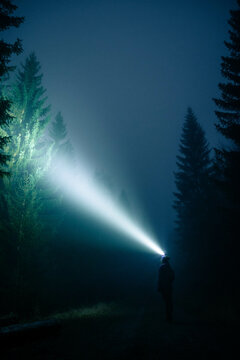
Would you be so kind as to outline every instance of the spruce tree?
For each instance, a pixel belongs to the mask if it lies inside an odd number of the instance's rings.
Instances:
[[[67,129],[61,112],[58,112],[54,120],[50,124],[48,135],[48,142],[51,149],[51,160],[49,168],[48,175],[51,174],[52,179],[59,176],[58,169],[60,167],[66,165],[74,171],[76,163],[75,162],[75,156],[73,147],[68,136]],[[50,220],[51,226],[49,226],[48,232],[52,238],[59,237],[67,223],[71,220],[68,218],[67,207],[64,203],[64,197],[61,191],[46,175],[44,185],[45,191],[44,195],[47,200],[44,212]]]
[[[51,126],[49,132],[50,139],[53,143],[53,148],[52,165],[54,168],[54,162],[61,162],[61,160],[68,163],[69,166],[69,162],[72,166],[74,163],[74,152],[73,147],[68,137],[66,126],[62,115],[60,111],[56,116],[54,121],[51,124]]]
[[[10,139],[5,132],[7,124],[9,123],[12,118],[9,112],[10,108],[10,102],[7,98],[2,95],[2,91],[3,83],[7,76],[9,72],[14,69],[9,63],[11,59],[11,54],[19,54],[22,50],[21,42],[18,38],[14,43],[8,43],[1,39],[0,40],[0,88],[1,92],[0,99],[0,167],[0,177],[9,173],[6,169],[6,162],[9,158],[8,154],[4,153],[4,147]],[[23,21],[23,17],[16,17],[12,15],[18,7],[14,5],[8,0],[0,0],[0,32],[4,31],[12,27],[18,27]]]
[[[51,177],[58,176],[58,167],[65,165],[74,169],[75,165],[75,159],[73,147],[68,137],[67,130],[62,114],[59,111],[55,117],[54,121],[51,122],[48,134],[50,139],[49,144],[52,148],[51,155],[51,160],[50,167]],[[59,224],[62,220],[64,213],[60,206],[62,203],[63,198],[62,194],[56,186],[46,178],[45,185],[46,192],[45,194],[51,201],[51,206],[48,206],[48,211],[51,211],[53,217],[57,215],[58,221],[53,221],[56,226],[56,231]],[[52,229],[55,227],[53,225]]]
[[[240,231],[237,231],[238,227],[238,217],[240,210],[240,123],[240,40],[240,0],[238,0],[238,9],[230,11],[231,16],[229,23],[231,30],[229,30],[230,41],[224,41],[229,53],[228,56],[222,56],[221,72],[226,81],[219,84],[219,88],[221,91],[221,97],[214,100],[218,108],[215,112],[219,121],[215,124],[217,129],[229,142],[228,146],[216,149],[218,164],[221,169],[221,175],[219,178],[219,182],[226,196],[228,202],[229,214],[230,219],[225,219],[232,224],[232,228],[227,231],[232,233],[231,237],[239,236]]]
[[[177,230],[180,240],[180,246],[186,254],[195,261],[199,254],[203,252],[203,248],[205,236],[204,231],[204,226],[206,218],[205,215],[207,211],[208,203],[208,190],[210,179],[211,168],[210,153],[209,147],[203,130],[191,108],[188,108],[183,126],[179,149],[180,153],[177,157],[177,166],[178,170],[175,173],[175,182],[177,190],[174,194],[175,198],[174,205],[177,215]]]
[[[42,217],[43,199],[41,182],[45,174],[50,162],[50,155],[51,147],[47,148],[43,139],[44,131],[49,121],[49,114],[50,108],[46,104],[46,100],[45,91],[41,83],[42,77],[39,73],[40,67],[35,55],[31,54],[26,60],[25,64],[22,66],[22,70],[18,72],[17,80],[10,89],[8,95],[11,102],[11,114],[13,118],[7,130],[8,134],[11,138],[11,142],[7,143],[6,150],[10,155],[8,166],[11,176],[3,179],[4,187],[2,193],[4,201],[7,218],[5,224],[9,232],[8,237],[14,242],[17,254],[17,262],[16,273],[17,288],[24,292],[26,287],[26,280],[29,275],[29,270],[30,263],[34,266],[32,262],[40,247],[43,240],[43,233],[44,223]]]
[[[228,56],[222,56],[221,70],[222,76],[226,79],[226,83],[219,83],[219,88],[221,92],[221,98],[214,100],[219,109],[215,112],[218,118],[218,123],[216,124],[217,130],[221,133],[228,139],[232,140],[239,151],[240,143],[240,44],[240,0],[237,0],[239,9],[230,11],[231,17],[228,22],[231,27],[231,30],[229,30],[230,40],[229,42],[225,41],[225,44],[228,50],[229,54]]]
[[[56,121],[52,122],[51,127],[49,132],[50,136],[53,140],[57,147],[63,143],[61,142],[65,142],[67,134],[66,127],[66,126],[64,123],[63,117],[60,111],[58,113],[55,118],[55,120]]]
[[[240,0],[237,0],[237,9],[230,11],[231,18],[228,22],[230,26],[229,34],[230,40],[224,42],[228,51],[228,56],[222,56],[221,72],[225,82],[218,83],[221,94],[219,98],[214,100],[218,108],[215,112],[218,120],[216,124],[216,129],[226,138],[228,144],[216,149],[216,182],[219,193],[219,206],[217,214],[219,220],[217,232],[218,231],[221,248],[222,257],[221,259],[225,264],[224,270],[221,275],[224,285],[224,289],[228,296],[228,305],[230,300],[231,306],[239,301],[238,290],[236,285],[238,282],[238,247],[240,232],[239,222],[240,206]],[[226,257],[226,250],[231,255]]]
[[[16,224],[12,227],[17,234],[17,238],[26,236],[29,240],[33,237],[23,235],[27,229],[32,232],[34,224],[33,218],[37,216],[39,206],[37,193],[39,188],[39,183],[45,172],[50,160],[49,153],[50,150],[45,147],[42,138],[44,129],[48,123],[50,119],[49,115],[50,107],[45,105],[47,98],[43,97],[45,90],[41,83],[42,75],[39,75],[40,67],[35,55],[31,54],[26,60],[22,71],[19,71],[16,83],[12,87],[9,93],[9,97],[11,101],[11,112],[13,119],[8,128],[8,134],[12,140],[7,146],[7,150],[10,155],[8,166],[12,176],[4,180],[6,193],[5,197],[8,207],[8,213],[10,217],[10,223],[15,218]],[[26,229],[22,230],[25,225]]]

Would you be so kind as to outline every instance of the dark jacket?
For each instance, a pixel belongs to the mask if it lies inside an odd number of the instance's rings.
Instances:
[[[168,262],[162,264],[159,269],[158,284],[158,291],[164,291],[171,288],[173,282],[175,278],[174,272],[169,263]]]

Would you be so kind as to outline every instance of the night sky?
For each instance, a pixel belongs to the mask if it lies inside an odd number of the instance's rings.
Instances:
[[[24,51],[18,58],[13,58],[15,65],[21,62],[34,50],[42,66],[43,83],[46,88],[53,116],[61,110],[79,159],[86,159],[96,170],[103,169],[119,187],[123,187],[132,201],[141,205],[141,210],[161,242],[173,227],[174,214],[172,207],[174,184],[174,172],[182,124],[188,106],[192,107],[207,134],[207,138],[211,146],[221,142],[214,128],[215,117],[214,112],[215,107],[212,98],[217,96],[218,90],[217,84],[221,81],[220,66],[221,58],[226,52],[224,40],[228,39],[228,29],[229,9],[236,7],[233,0],[131,1],[118,0],[106,1],[53,0],[47,1],[15,0],[14,2],[19,8],[16,14],[25,16],[25,23],[18,29],[9,29],[6,35],[9,39],[22,38]]]

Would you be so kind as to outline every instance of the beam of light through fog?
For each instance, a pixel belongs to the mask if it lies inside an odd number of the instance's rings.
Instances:
[[[164,255],[164,252],[152,238],[147,234],[133,221],[129,217],[111,198],[93,179],[89,172],[83,167],[78,167],[78,171],[73,171],[65,165],[60,163],[57,167],[57,170],[52,173],[51,176],[53,183],[65,193],[71,201],[75,203],[77,206],[90,213],[121,232],[130,238],[150,249],[160,255]]]

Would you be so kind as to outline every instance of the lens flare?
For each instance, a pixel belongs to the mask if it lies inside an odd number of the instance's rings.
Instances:
[[[75,203],[78,207],[100,219],[112,227],[126,235],[130,238],[143,245],[149,249],[160,255],[164,255],[164,252],[152,238],[147,234],[133,221],[129,217],[94,180],[89,171],[83,167],[77,169],[79,170],[72,172],[65,164],[60,164],[51,175],[53,183],[63,191],[71,201]]]

